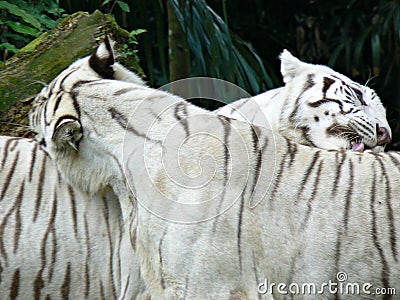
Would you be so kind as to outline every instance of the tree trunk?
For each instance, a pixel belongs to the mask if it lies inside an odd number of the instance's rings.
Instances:
[[[168,0],[167,0],[168,22],[168,28],[169,32],[168,36],[169,48],[169,66],[170,82],[180,79],[190,77],[190,53],[187,42],[186,36]]]
[[[110,35],[116,42],[115,46],[118,51],[125,44],[132,47],[129,43],[129,33],[118,26],[110,17],[96,10],[93,14],[79,12],[65,18],[52,30],[43,34],[23,48],[19,53],[0,66],[0,109],[2,113],[0,121],[0,135],[29,136],[27,113],[30,108],[30,102],[43,87],[74,61],[82,57],[89,55],[106,35]],[[142,74],[137,57],[129,50],[123,63],[128,67]]]

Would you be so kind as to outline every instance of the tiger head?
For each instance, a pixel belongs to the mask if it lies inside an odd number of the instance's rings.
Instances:
[[[299,60],[285,49],[280,56],[281,62],[281,71],[285,85],[283,92],[284,102],[280,120],[280,132],[290,139],[298,141],[303,144],[326,149],[350,149],[361,152],[368,148],[376,152],[380,152],[384,150],[385,145],[391,141],[391,131],[386,118],[386,111],[376,93],[371,88],[359,84],[326,66],[306,63]]]
[[[52,120],[47,120],[47,115],[39,115],[48,109],[41,109],[47,105],[48,99],[57,99],[51,103],[55,106],[51,108],[61,115],[66,111],[70,111],[70,107],[77,105],[74,97],[74,93],[70,93],[77,85],[103,79],[110,79],[133,83],[140,85],[145,85],[145,82],[136,74],[115,61],[115,54],[113,50],[113,41],[106,37],[105,39],[91,55],[77,60],[61,73],[48,85],[44,87],[36,97],[32,105],[29,115],[30,123],[33,131],[37,132],[36,139],[44,145],[45,139],[41,133],[46,132],[45,127]],[[80,136],[70,139],[70,137],[59,137],[60,141],[65,139],[69,141],[79,139]],[[65,113],[67,121],[71,118],[79,119],[79,116],[75,116]],[[45,122],[38,121],[42,117],[46,118]],[[64,124],[62,118],[57,126]],[[71,148],[76,148],[76,145],[70,144]],[[59,105],[62,100],[64,105]],[[73,127],[70,131],[73,132]]]

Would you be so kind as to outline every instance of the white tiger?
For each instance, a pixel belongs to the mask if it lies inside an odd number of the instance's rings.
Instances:
[[[35,140],[20,138],[0,137],[0,294],[2,299],[67,299],[116,299],[122,294],[135,297],[143,293],[144,287],[141,282],[136,260],[133,251],[127,251],[131,246],[129,238],[124,234],[120,208],[118,200],[112,192],[89,196],[78,189],[71,187],[60,176],[53,162]]]
[[[286,86],[271,90],[251,98],[243,99],[221,108],[217,113],[236,119],[246,119],[256,125],[266,126],[266,117],[272,129],[293,141],[310,146],[327,149],[350,149],[361,152],[366,148],[371,148],[375,152],[380,152],[384,150],[384,146],[391,141],[391,130],[386,118],[386,111],[376,93],[370,88],[359,84],[326,66],[310,64],[300,61],[285,49],[280,56],[281,62],[281,72]]]
[[[194,106],[176,96],[140,85],[114,80],[104,80],[87,68],[87,61],[83,60],[64,71],[38,95],[30,115],[31,125],[64,177],[72,184],[90,194],[101,193],[111,187],[119,199],[140,266],[141,273],[152,299],[255,299],[267,296],[258,292],[265,282],[289,284],[312,283],[325,289],[324,299],[351,298],[340,293],[330,294],[326,285],[330,282],[338,283],[337,275],[346,272],[350,283],[369,283],[370,292],[379,287],[400,289],[399,239],[400,215],[400,153],[381,154],[323,150],[296,144],[262,127],[252,127],[247,123],[222,117]],[[287,297],[273,290],[273,297],[278,299]],[[296,295],[300,298],[314,299],[316,295]],[[99,59],[99,70],[105,62]]]
[[[143,285],[129,238],[124,232],[119,201],[110,190],[100,194],[87,195],[80,190],[72,187],[60,176],[53,162],[35,140],[1,136],[0,141],[0,294],[2,299],[116,299],[122,296],[128,298],[145,297]],[[103,76],[143,84],[142,80],[136,75],[130,72],[118,63],[110,62],[110,68],[99,70]],[[110,43],[104,43],[91,57],[89,67],[100,65],[95,61],[103,59],[99,54],[104,53],[104,47],[111,47]]]
[[[68,296],[74,298],[116,298],[120,293],[127,298],[136,297],[139,292],[143,292],[143,286],[138,277],[138,269],[134,268],[136,262],[132,251],[124,249],[121,245],[123,230],[120,223],[120,210],[116,205],[117,199],[109,193],[103,198],[98,195],[89,196],[70,186],[60,177],[54,165],[39,146],[32,140],[1,137],[0,144],[3,155],[1,160],[3,167],[0,171],[2,188],[2,194],[0,204],[0,212],[1,229],[5,236],[12,234],[11,238],[2,239],[3,267],[3,279],[0,283],[0,293],[14,299],[17,295],[21,298],[39,298]],[[114,61],[113,57],[108,55],[112,46],[107,41],[88,59],[89,63],[84,71],[93,70],[98,78],[108,78],[131,82],[143,85],[143,81],[136,75]],[[123,271],[123,283],[119,284],[119,269],[127,265],[131,267],[131,272]],[[52,259],[36,260],[48,252],[54,253],[54,247],[58,248]],[[114,259],[108,260],[109,264],[102,264],[103,256],[108,257],[112,254]],[[264,96],[259,104],[261,108],[268,104]],[[25,191],[34,190],[36,195],[34,199]],[[120,250],[129,252],[121,261]],[[257,107],[248,113],[255,115],[259,111]],[[43,240],[49,240],[50,234],[54,243],[44,243]],[[111,237],[93,240],[92,236]],[[12,231],[20,226],[26,230]],[[22,187],[24,191],[22,195],[18,192]],[[10,216],[16,216],[11,224]],[[86,258],[91,258],[85,260],[85,264],[80,264]],[[30,213],[33,218],[26,218]],[[105,65],[99,62],[104,59]],[[18,250],[12,253],[15,246]],[[47,273],[42,270],[53,270]],[[88,247],[88,242],[94,246]],[[20,211],[15,208],[21,206]],[[41,212],[36,211],[41,207]],[[52,232],[48,232],[51,226]]]

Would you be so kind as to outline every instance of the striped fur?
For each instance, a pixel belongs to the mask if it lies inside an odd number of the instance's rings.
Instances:
[[[175,96],[140,85],[120,81],[88,78],[86,72],[80,72],[87,62],[82,61],[82,66],[76,65],[61,73],[50,86],[58,86],[57,91],[45,88],[39,96],[31,113],[31,124],[64,177],[74,186],[94,195],[111,187],[120,201],[124,218],[129,225],[130,238],[148,291],[154,299],[262,299],[268,296],[257,293],[257,287],[266,280],[276,283],[313,283],[319,285],[336,280],[337,273],[344,270],[349,276],[348,282],[369,283],[374,287],[393,287],[400,291],[400,233],[400,153],[380,154],[322,150],[296,144],[266,129],[216,115],[198,108]],[[328,299],[349,299],[348,295],[333,295],[326,292],[321,297]],[[275,299],[285,298],[278,293],[273,293]],[[313,299],[315,295],[299,297]]]
[[[54,163],[43,150],[36,141],[22,138],[0,137],[0,296],[9,299],[91,299],[144,298],[142,283],[134,254],[131,250],[131,243],[129,237],[123,234],[124,229],[119,202],[113,193],[107,190],[97,194],[88,195],[70,186],[59,174]],[[100,78],[109,76],[121,80],[143,84],[140,78],[117,63],[113,63],[112,69],[98,69]],[[98,65],[102,65],[102,60],[110,63],[104,55],[112,45],[106,43],[101,45],[91,59]]]
[[[113,193],[109,192],[89,197],[78,189],[73,188],[62,179],[54,164],[34,140],[20,138],[0,137],[0,294],[3,299],[74,299],[117,299],[122,290],[134,285],[137,290],[127,292],[138,293],[140,286],[137,273],[131,272],[129,282],[127,278],[122,278],[126,285],[121,288],[121,271],[128,265],[134,265],[136,262],[132,252],[128,252],[121,248],[130,247],[130,240],[123,240],[123,226],[119,204]],[[121,256],[121,251],[126,253]]]
[[[305,63],[292,56],[286,49],[281,55],[281,72],[285,83],[284,87],[271,90],[251,98],[243,99],[221,108],[217,113],[231,118],[248,120],[253,124],[264,126],[268,123],[272,130],[276,131],[293,141],[306,145],[327,149],[351,149],[362,152],[366,147],[371,148],[375,152],[380,152],[384,150],[384,146],[391,140],[391,131],[386,118],[386,111],[376,93],[370,88],[359,84],[326,66]]]

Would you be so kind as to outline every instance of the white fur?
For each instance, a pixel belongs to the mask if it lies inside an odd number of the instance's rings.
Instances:
[[[387,129],[391,136],[391,131],[386,118],[386,112],[379,98],[371,88],[362,86],[339,73],[326,66],[309,64],[301,61],[285,49],[280,56],[281,62],[281,72],[285,86],[280,88],[271,90],[253,97],[237,101],[218,110],[218,114],[238,119],[245,119],[254,124],[270,128],[295,142],[326,149],[351,149],[349,136],[345,134],[338,135],[328,135],[326,130],[335,123],[347,127],[357,122],[371,129],[371,135],[366,134],[363,130],[356,130],[361,137],[361,141],[377,152],[383,151],[384,147],[376,145],[377,141],[376,124]],[[323,99],[322,91],[325,76],[335,81],[327,91],[326,97],[338,100],[343,104],[343,112],[360,108],[360,112],[343,115],[336,103],[326,103],[316,108],[312,108],[307,104]],[[346,96],[338,90],[342,87],[342,82],[353,88],[360,90],[367,106],[363,106],[357,99],[352,103],[345,103]],[[314,84],[305,91],[305,87],[311,79]],[[303,128],[308,128],[308,137],[304,137]],[[327,110],[330,115],[324,115]],[[297,108],[297,113],[292,117]],[[317,122],[314,117],[319,118]],[[312,74],[312,79],[308,78]]]
[[[21,299],[34,299],[38,278],[44,281],[39,295],[42,300],[48,295],[53,299],[60,299],[67,295],[71,299],[116,299],[121,294],[125,294],[127,298],[138,296],[143,290],[136,258],[131,246],[130,239],[124,232],[120,206],[115,194],[109,190],[89,196],[78,189],[70,187],[58,172],[54,163],[35,141],[21,138],[1,137],[0,142],[2,168],[0,172],[0,183],[2,195],[0,202],[0,210],[1,238],[6,256],[0,255],[1,274],[0,293],[4,298],[16,292]],[[13,282],[17,269],[19,273],[18,288]],[[16,161],[13,174],[9,174],[14,161]],[[9,183],[6,192],[3,188],[8,179]],[[70,270],[68,285],[64,284]],[[39,204],[36,218],[34,212]],[[19,194],[23,185],[23,195]]]
[[[400,250],[400,213],[398,204],[400,192],[400,171],[391,158],[400,160],[400,154],[382,154],[378,157],[369,153],[347,153],[321,150],[291,143],[263,128],[255,128],[260,144],[254,144],[254,131],[244,122],[230,120],[228,124],[215,114],[193,106],[176,96],[131,83],[109,80],[98,80],[95,84],[83,84],[73,90],[80,107],[83,137],[79,141],[79,150],[61,150],[52,139],[55,121],[64,112],[75,114],[68,97],[64,98],[65,111],[59,109],[47,127],[40,118],[34,127],[45,140],[49,152],[63,175],[74,185],[93,193],[110,186],[119,198],[137,255],[143,277],[153,299],[258,299],[257,286],[266,278],[271,282],[298,283],[311,282],[319,285],[334,280],[338,271],[348,272],[349,282],[367,282],[379,288],[385,278],[389,286],[400,289],[400,265],[398,261]],[[196,173],[201,180],[203,175],[212,175],[210,182],[197,188],[186,188],[198,182],[192,178]],[[187,113],[186,122],[178,122],[174,114],[178,105],[184,105]],[[85,73],[76,72],[70,83],[87,78]],[[128,167],[130,190],[127,185],[123,168],[128,159]],[[131,130],[125,131],[120,120],[128,120]],[[47,118],[53,115],[52,103],[48,103]],[[204,220],[220,212],[218,217],[195,224],[195,220]],[[43,119],[40,107],[30,115],[38,115]],[[226,203],[233,204],[226,211],[222,209]],[[116,98],[113,94],[131,89]],[[180,220],[191,224],[167,221],[169,219]],[[121,113],[120,118],[113,116],[110,111]],[[262,149],[261,161],[256,149]],[[275,299],[280,299],[282,295],[274,294]],[[335,298],[327,293],[326,298]]]

